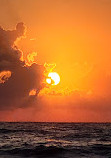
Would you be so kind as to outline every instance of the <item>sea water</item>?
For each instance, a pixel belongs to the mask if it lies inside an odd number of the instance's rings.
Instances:
[[[20,123],[14,122],[16,123],[11,123],[3,122],[5,123],[0,123],[0,158],[23,158],[27,157],[32,158],[111,158],[111,123],[38,123],[28,122]]]

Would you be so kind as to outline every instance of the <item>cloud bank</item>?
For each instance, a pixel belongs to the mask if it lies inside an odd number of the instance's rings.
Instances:
[[[25,61],[21,60],[23,54],[22,53],[17,47],[15,44],[15,41],[19,38],[23,36],[24,36],[25,30],[26,30],[24,24],[21,22],[16,25],[16,29],[14,30],[4,30],[1,26],[0,29],[0,110],[13,108],[24,107],[28,106],[29,105],[34,101],[37,95],[42,88],[42,83],[44,67],[35,63],[30,65],[31,66],[26,65]],[[30,91],[34,89],[36,91],[36,95],[31,95],[29,96]]]

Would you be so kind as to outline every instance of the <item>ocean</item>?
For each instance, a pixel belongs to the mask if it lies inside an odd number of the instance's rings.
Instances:
[[[19,123],[17,122],[13,123],[1,122],[0,125],[0,158],[26,158],[24,157],[33,158],[111,158],[111,123],[37,123],[29,122]]]

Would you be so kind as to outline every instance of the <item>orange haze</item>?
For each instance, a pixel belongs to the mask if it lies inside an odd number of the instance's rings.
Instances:
[[[43,89],[39,94],[37,101],[34,105],[29,105],[31,107],[14,109],[10,110],[0,111],[0,120],[3,121],[59,121],[84,122],[82,121],[91,122],[93,121],[98,122],[102,122],[111,121],[111,117],[110,113],[111,109],[111,98],[110,100],[111,92],[111,0],[27,0],[13,0],[15,1],[8,0],[6,1],[0,0],[0,24],[5,29],[13,29],[17,23],[23,21],[27,27],[27,36],[21,40],[17,42],[17,46],[24,52],[24,58],[29,57],[31,62],[29,64],[35,60],[38,64],[50,63],[52,64],[56,63],[56,67],[54,68],[54,72],[57,72],[61,78],[60,84],[56,86],[50,86]]]

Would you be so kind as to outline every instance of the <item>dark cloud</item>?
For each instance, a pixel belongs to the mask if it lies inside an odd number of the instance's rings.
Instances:
[[[23,36],[25,31],[25,27],[23,23],[19,23],[16,25],[16,29],[11,31],[10,30],[6,31],[2,28],[0,26],[0,74],[4,74],[0,80],[5,82],[0,82],[0,110],[5,109],[21,107],[27,106],[31,104],[32,102],[36,97],[40,90],[41,90],[42,86],[43,73],[44,69],[42,65],[39,65],[35,63],[30,66],[27,66],[25,62],[20,60],[22,55],[22,52],[15,46],[14,42],[19,38]],[[29,96],[29,92],[33,89],[37,90],[36,91],[36,96]],[[7,77],[5,76],[7,73],[11,72],[11,76],[7,79]],[[6,79],[6,83],[5,81]]]

